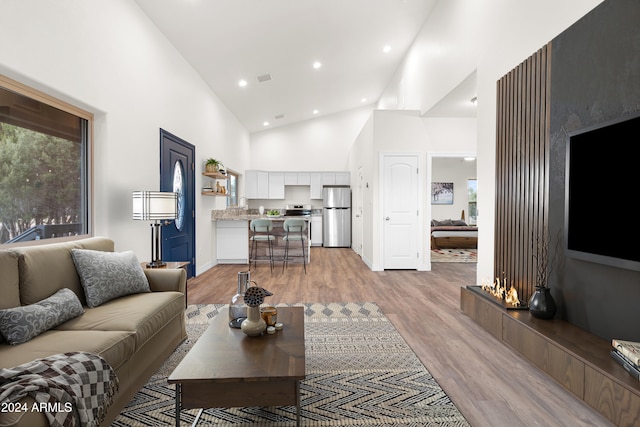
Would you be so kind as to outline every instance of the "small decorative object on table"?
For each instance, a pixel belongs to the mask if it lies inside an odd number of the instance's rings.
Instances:
[[[263,319],[266,322],[267,326],[274,326],[277,322],[277,311],[276,307],[270,306],[266,306],[268,307],[262,307],[261,310],[261,315]]]
[[[242,323],[247,317],[247,306],[244,301],[244,295],[251,282],[250,277],[250,271],[239,271],[238,276],[237,293],[232,297],[229,306],[229,326],[233,328],[240,328]]]
[[[267,213],[267,217],[280,217],[280,211],[278,210],[269,210]]]
[[[265,331],[267,326],[265,321],[262,318],[260,311],[260,306],[264,301],[264,297],[274,295],[263,288],[255,286],[251,286],[245,291],[244,300],[247,306],[247,319],[244,320],[241,325],[241,329],[247,336],[259,336]]]

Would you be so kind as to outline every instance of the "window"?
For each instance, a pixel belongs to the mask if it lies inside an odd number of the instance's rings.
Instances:
[[[468,218],[469,224],[477,224],[477,179],[468,179],[468,211],[469,213]]]
[[[87,234],[90,230],[90,208],[89,139],[92,115],[4,77],[0,75],[0,245],[21,243],[29,241]]]
[[[229,206],[238,206],[238,190],[237,192],[238,184],[238,173],[228,170],[227,171],[227,187],[228,185],[227,192],[228,193],[227,204]]]

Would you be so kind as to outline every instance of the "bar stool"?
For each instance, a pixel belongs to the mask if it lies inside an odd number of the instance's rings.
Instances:
[[[254,260],[254,265],[257,269],[256,259],[257,261],[257,242],[266,242],[268,246],[269,259],[271,272],[273,272],[274,263],[272,242],[275,240],[275,236],[271,234],[274,225],[270,219],[255,219],[250,222],[250,227],[251,235],[250,239],[251,243],[251,249],[249,263],[249,270],[251,267],[251,261]]]
[[[302,219],[286,219],[283,224],[283,228],[285,233],[283,239],[285,242],[285,247],[283,267],[283,272],[287,265],[289,257],[289,241],[299,241],[301,242],[304,271],[306,275],[306,263],[305,240],[306,221]],[[293,255],[297,257],[301,255]]]

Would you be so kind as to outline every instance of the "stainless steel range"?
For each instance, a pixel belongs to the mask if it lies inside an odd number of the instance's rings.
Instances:
[[[300,217],[309,218],[311,215],[311,205],[297,204],[290,205],[286,205],[284,217]]]

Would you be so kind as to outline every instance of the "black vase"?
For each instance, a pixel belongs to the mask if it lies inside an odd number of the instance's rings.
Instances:
[[[535,317],[543,319],[549,319],[553,318],[556,312],[556,305],[548,287],[536,287],[536,289],[529,301],[529,309],[531,314]]]

